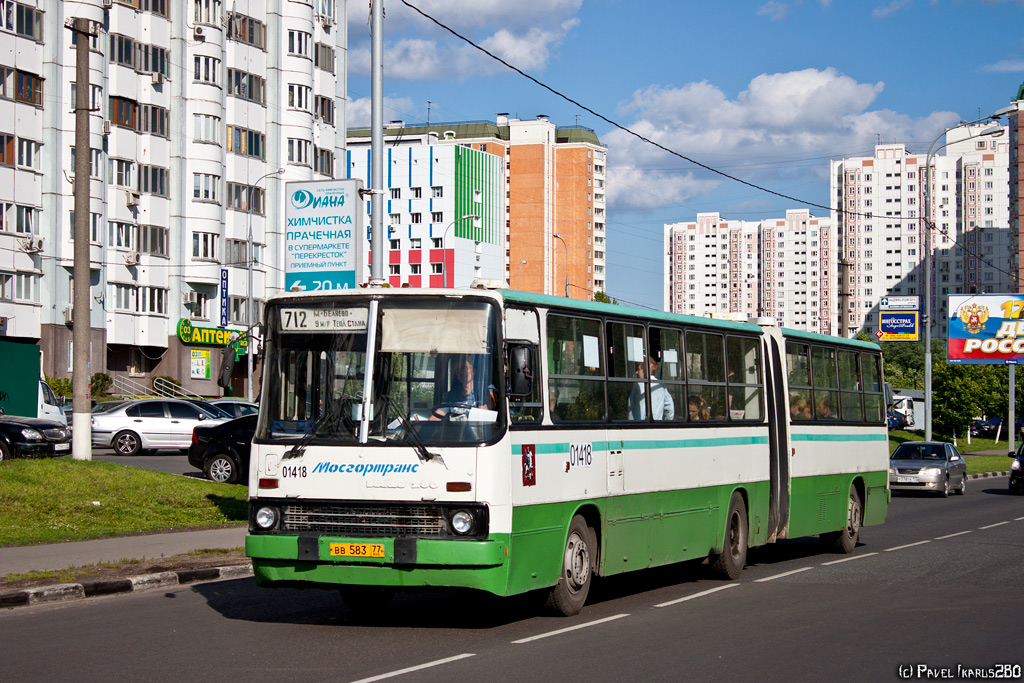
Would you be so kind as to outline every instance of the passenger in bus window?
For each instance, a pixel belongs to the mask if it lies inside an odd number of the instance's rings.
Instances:
[[[433,410],[429,419],[437,421],[458,414],[466,414],[470,408],[485,408],[489,410],[496,410],[496,388],[491,384],[484,385],[482,381],[476,381],[474,365],[470,357],[459,357],[453,365],[454,382],[452,387],[444,398],[442,404]]]
[[[832,400],[831,397],[826,395],[819,399],[816,405],[816,411],[818,419],[836,419],[837,417],[833,410]]]
[[[688,399],[688,415],[690,421],[707,420],[709,416],[708,409],[703,398],[696,395],[691,395]]]
[[[644,380],[648,372],[651,379],[651,407],[654,420],[672,420],[674,416],[674,402],[668,390],[660,383],[653,380],[657,379],[658,362],[652,357],[648,357],[645,371],[645,363],[637,363],[636,376],[642,381],[633,386],[629,399],[629,412],[631,420],[644,420],[646,416],[646,407],[644,396],[646,384]]]

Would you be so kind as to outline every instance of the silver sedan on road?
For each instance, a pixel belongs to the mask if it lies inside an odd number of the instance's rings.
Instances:
[[[906,490],[934,492],[946,498],[951,490],[962,495],[966,492],[967,472],[964,458],[951,443],[914,441],[902,443],[891,455],[889,469],[889,483],[892,490]]]
[[[201,407],[183,400],[173,399],[141,399],[121,403],[108,410],[94,410],[92,414],[92,446],[112,448],[120,455],[134,456],[143,450],[174,449],[188,449],[191,444],[193,428],[199,424],[214,424],[227,420]]]

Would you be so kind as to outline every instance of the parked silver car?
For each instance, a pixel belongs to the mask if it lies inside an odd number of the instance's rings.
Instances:
[[[889,482],[891,490],[908,490],[934,492],[946,498],[952,490],[962,495],[966,492],[967,473],[965,459],[950,442],[936,442],[914,441],[902,443],[891,455],[889,469]]]
[[[120,455],[137,455],[141,450],[176,449],[186,450],[190,447],[193,428],[199,424],[214,424],[225,420],[197,405],[179,399],[141,399],[126,402],[102,412],[94,411],[92,415],[92,446],[112,448]]]

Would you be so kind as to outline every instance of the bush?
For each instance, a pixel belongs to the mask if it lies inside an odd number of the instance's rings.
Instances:
[[[54,394],[61,397],[69,397],[73,396],[73,378],[66,378],[48,377],[47,382]]]
[[[109,395],[109,390],[113,381],[111,377],[104,373],[95,373],[90,377],[91,396],[94,398],[100,398]]]

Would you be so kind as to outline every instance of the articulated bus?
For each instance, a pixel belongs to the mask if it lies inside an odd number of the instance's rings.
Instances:
[[[461,290],[366,289],[277,295],[266,303],[261,411],[249,469],[250,523],[246,548],[260,586],[335,586],[353,610],[385,607],[395,591],[424,587],[467,587],[505,596],[543,590],[552,611],[571,616],[583,607],[593,578],[687,560],[709,559],[712,570],[730,579],[739,577],[749,547],[816,534],[842,552],[852,552],[863,526],[883,523],[889,502],[887,434],[880,350],[875,344],[778,328],[772,323],[730,322],[484,287]]]

